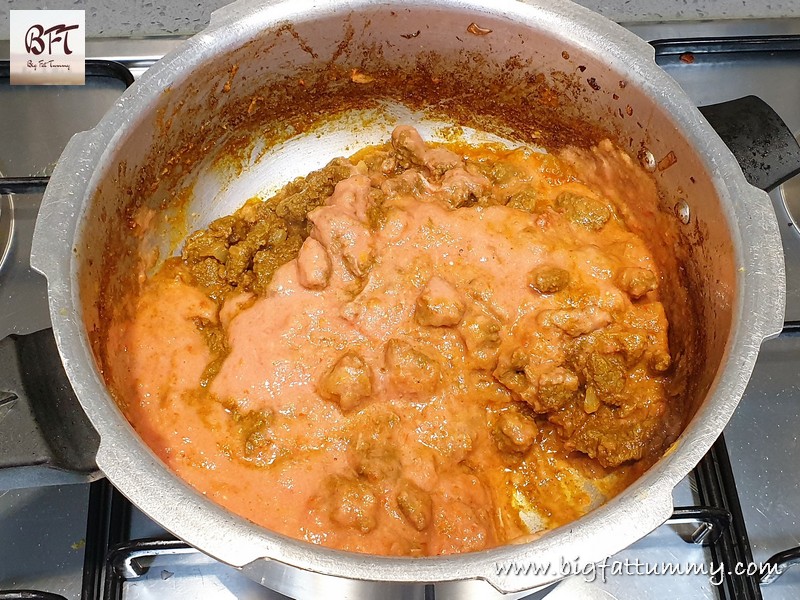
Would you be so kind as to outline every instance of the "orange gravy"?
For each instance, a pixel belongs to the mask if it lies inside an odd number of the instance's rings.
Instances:
[[[673,435],[673,409],[663,389],[669,372],[668,324],[658,297],[659,268],[644,241],[627,226],[614,184],[600,190],[581,180],[582,160],[601,160],[656,201],[653,183],[609,144],[588,154],[549,155],[524,149],[420,147],[408,131],[395,136],[382,168],[368,166],[369,148],[354,157],[352,175],[338,183],[332,196],[308,216],[313,226],[297,257],[277,269],[265,294],[231,293],[219,304],[207,296],[176,256],[147,281],[130,319],[112,324],[108,342],[108,377],[124,411],[142,438],[172,470],[215,502],[271,530],[328,547],[385,555],[436,555],[474,551],[521,539],[579,518],[636,479]],[[223,330],[227,349],[213,378],[204,379],[204,370],[215,357],[197,323],[198,318]],[[383,190],[377,210],[373,190]],[[510,176],[492,171],[500,163]]]

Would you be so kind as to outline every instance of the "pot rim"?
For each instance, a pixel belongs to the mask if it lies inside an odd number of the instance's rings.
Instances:
[[[722,203],[728,208],[736,261],[745,270],[737,274],[735,305],[726,355],[703,405],[668,452],[635,483],[609,502],[575,522],[547,532],[535,541],[453,556],[413,558],[375,556],[330,549],[277,534],[237,516],[204,497],[167,468],[138,437],[112,399],[95,364],[82,319],[77,277],[80,261],[72,250],[80,238],[80,224],[101,178],[96,166],[138,125],[137,118],[156,102],[165,87],[188,76],[216,54],[242,45],[260,31],[287,21],[304,21],[329,12],[350,12],[374,6],[374,0],[307,0],[260,3],[253,0],[242,0],[214,13],[210,26],[154,65],[120,99],[93,130],[76,135],[64,150],[46,191],[35,229],[31,265],[48,278],[50,312],[55,336],[66,372],[82,405],[101,437],[96,463],[114,485],[138,507],[177,536],[222,561],[240,568],[264,558],[333,577],[379,582],[439,582],[483,578],[501,591],[521,591],[560,579],[559,574],[502,575],[496,564],[543,562],[561,557],[574,558],[580,566],[597,562],[643,537],[672,514],[671,489],[693,468],[723,430],[746,386],[762,340],[781,331],[784,304],[783,259],[777,226],[767,195],[747,184],[733,156],[680,87],[655,62],[652,47],[622,27],[585,8],[557,0],[498,0],[489,7],[481,0],[409,0],[403,6],[453,8],[487,14],[554,31],[569,31],[569,44],[625,65],[643,92],[669,114],[704,161]],[[226,41],[220,46],[218,35],[224,31]]]

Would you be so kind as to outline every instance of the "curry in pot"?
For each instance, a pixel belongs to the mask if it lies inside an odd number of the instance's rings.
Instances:
[[[410,126],[398,126],[385,146],[367,148],[291,183],[269,199],[253,198],[236,212],[189,236],[182,251],[145,280],[131,310],[109,326],[104,373],[127,417],[152,450],[182,478],[222,506],[272,530],[324,546],[379,555],[418,556],[469,552],[526,539],[580,517],[618,493],[652,464],[678,435],[682,419],[680,375],[671,365],[667,320],[658,288],[663,276],[647,242],[629,224],[636,216],[619,198],[634,193],[655,210],[658,198],[653,180],[608,140],[589,150],[568,149],[552,155],[528,148],[427,144]]]

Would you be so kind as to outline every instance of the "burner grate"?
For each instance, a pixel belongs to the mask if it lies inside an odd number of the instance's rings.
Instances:
[[[762,597],[758,579],[755,575],[735,574],[730,567],[739,564],[744,565],[753,563],[752,551],[746,529],[728,453],[723,434],[695,469],[698,491],[701,501],[716,507],[728,513],[730,520],[727,527],[723,528],[717,543],[711,545],[712,566],[720,566],[726,575],[718,589],[721,598],[733,600],[741,598],[758,599]]]
[[[767,571],[762,574],[760,578],[761,585],[771,584],[787,571],[790,567],[800,565],[800,545],[774,555],[767,560],[767,564],[777,567],[774,571]]]
[[[0,591],[0,600],[66,600],[62,595],[46,592],[31,590],[10,590],[8,591]]]
[[[49,180],[49,177],[0,177],[0,195],[15,194],[39,194],[43,193]]]

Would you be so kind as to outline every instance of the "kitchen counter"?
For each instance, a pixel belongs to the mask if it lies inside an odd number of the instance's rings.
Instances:
[[[84,9],[86,13],[87,37],[113,37],[192,34],[203,28],[208,22],[211,12],[228,3],[228,0],[176,0],[160,3],[149,0],[134,2],[127,0],[104,0],[100,2],[88,2],[84,0],[8,0],[6,6],[11,9]],[[629,23],[723,19],[774,19],[800,16],[800,3],[795,0],[662,0],[577,0],[581,4],[618,22]],[[0,14],[0,40],[9,39],[8,12],[3,10]]]

